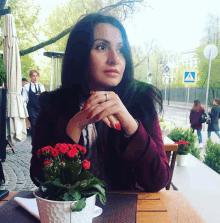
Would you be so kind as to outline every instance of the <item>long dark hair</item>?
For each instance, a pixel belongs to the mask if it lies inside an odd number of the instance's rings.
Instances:
[[[139,85],[134,79],[133,66],[130,44],[129,44],[126,32],[122,24],[114,17],[97,13],[93,14],[90,14],[81,19],[74,27],[70,34],[67,44],[65,54],[63,59],[62,76],[62,84],[61,88],[72,88],[78,86],[78,90],[83,88],[88,90],[87,75],[90,53],[94,40],[94,30],[97,25],[101,23],[105,23],[110,24],[116,27],[120,30],[122,36],[124,48],[123,46],[123,52],[122,52],[126,62],[125,70],[121,81],[118,86],[117,86],[109,90],[113,91],[118,94],[127,109]],[[156,88],[154,86],[142,83],[141,88],[152,100],[154,102],[151,108],[154,113],[156,112],[156,107],[153,105],[158,105],[159,111],[162,111],[162,99],[161,92]]]
[[[128,40],[125,30],[121,23],[115,17],[99,14],[90,14],[81,19],[74,27],[69,37],[64,55],[62,71],[62,85],[60,89],[69,89],[75,91],[75,98],[77,98],[77,94],[83,93],[85,88],[89,93],[89,87],[87,81],[87,73],[89,64],[90,52],[92,48],[94,40],[94,29],[98,24],[103,23],[111,24],[120,30],[123,41],[123,52],[122,52],[126,62],[125,70],[121,82],[116,87],[112,87],[109,91],[114,91],[119,97],[125,106],[134,118],[139,119],[146,128],[151,121],[151,123],[155,120],[157,113],[157,109],[162,112],[162,96],[160,91],[156,87],[134,79],[133,69],[133,65],[130,46]],[[106,148],[112,140],[108,138],[110,129],[101,122],[97,122],[96,124],[98,135],[98,140],[97,140],[101,165],[103,167],[105,159],[100,157],[108,157]],[[72,102],[68,104],[74,103]]]

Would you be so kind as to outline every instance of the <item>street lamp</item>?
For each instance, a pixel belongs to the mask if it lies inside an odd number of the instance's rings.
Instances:
[[[148,76],[148,84],[152,84],[152,73],[149,72],[147,76]]]
[[[158,84],[158,80],[157,82],[158,74],[158,65],[163,65],[162,56],[160,56],[162,55],[158,56],[157,63],[157,67],[156,80],[156,87],[159,87],[157,86]],[[160,62],[159,63],[159,61],[160,61]]]

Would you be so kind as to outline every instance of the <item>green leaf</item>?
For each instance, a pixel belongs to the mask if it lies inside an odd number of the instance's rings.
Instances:
[[[86,202],[86,198],[85,197],[79,200],[79,201],[75,203],[74,207],[72,208],[72,212],[75,211],[77,212],[82,211],[83,207],[84,208],[86,204],[85,200]]]
[[[81,183],[82,182],[78,181],[73,185],[72,184],[71,189],[73,189],[79,186]]]
[[[82,170],[78,177],[78,181],[89,180],[90,180],[94,178],[93,174],[88,171],[84,169],[82,169]]]
[[[96,185],[92,185],[93,188],[96,188],[99,193],[97,194],[99,194],[99,198],[101,202],[101,203],[105,204],[106,203],[106,199],[105,190],[104,188],[97,184]]]
[[[73,200],[71,196],[67,193],[65,193],[63,197],[65,201],[72,201]]]
[[[98,184],[102,186],[105,186],[105,181],[99,179],[95,177],[90,181],[90,185]]]
[[[76,200],[77,201],[81,199],[81,193],[80,195],[79,191],[72,189],[70,189],[69,192],[69,194],[72,198],[72,200]]]
[[[63,169],[61,170],[63,178],[62,177],[61,182],[65,182],[66,185],[68,183],[72,185],[73,184],[77,181],[78,176],[81,172],[82,168],[81,164],[77,162],[74,163],[70,162],[66,162],[65,169]]]
[[[51,182],[51,184],[57,187],[66,189],[67,187],[65,185],[61,184],[60,179],[56,178],[58,179],[55,179],[55,180]]]

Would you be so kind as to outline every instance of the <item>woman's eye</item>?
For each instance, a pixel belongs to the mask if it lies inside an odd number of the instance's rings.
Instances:
[[[101,50],[105,50],[107,48],[103,45],[98,45],[96,48],[96,49]]]
[[[124,51],[123,47],[119,48],[118,51],[119,53],[123,53],[123,49]]]

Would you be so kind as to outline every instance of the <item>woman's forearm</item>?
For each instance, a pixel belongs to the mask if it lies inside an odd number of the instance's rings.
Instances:
[[[67,126],[66,131],[66,132],[69,137],[76,143],[78,143],[79,142],[82,130],[78,125],[72,124],[71,120]]]

